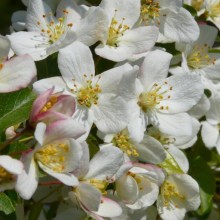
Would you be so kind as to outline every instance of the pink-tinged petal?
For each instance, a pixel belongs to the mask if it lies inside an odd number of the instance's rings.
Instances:
[[[132,176],[128,175],[124,175],[124,176],[118,179],[116,183],[116,189],[117,195],[120,199],[121,200],[126,204],[133,204],[137,201],[139,192],[138,186],[136,181]]]
[[[41,34],[36,32],[29,32],[19,31],[21,32],[16,32],[12,34],[7,36],[9,39],[11,43],[11,46],[16,55],[21,55],[28,54],[36,61],[41,60],[47,57],[48,56],[46,53],[46,49],[49,45],[48,40],[49,42],[49,39],[45,37],[41,36]]]
[[[2,62],[2,58],[4,61],[8,56],[10,48],[11,44],[10,46],[10,41],[5,37],[0,35],[0,62]]]
[[[45,135],[44,144],[52,142],[56,140],[67,138],[72,138],[76,139],[78,138],[86,132],[85,128],[80,124],[74,120],[72,119],[68,119],[66,120],[62,120],[56,121],[47,126],[46,132]]]
[[[32,58],[28,55],[24,55],[22,56],[18,56],[9,60],[9,61],[4,62],[3,65],[2,69],[0,71],[0,92],[10,92],[18,90],[27,87],[31,82],[36,75],[37,72],[35,64]]]
[[[129,171],[132,167],[133,166],[131,161],[126,161],[119,169],[115,175],[115,180],[119,179],[121,177]]]
[[[165,79],[167,77],[171,59],[172,57],[172,55],[168,53],[161,50],[156,50],[149,52],[146,56],[142,65],[141,64],[140,72],[138,77],[144,87],[148,88],[149,86],[157,81]],[[158,65],[158,60],[160,60],[160,62]]]
[[[52,176],[57,179],[63,183],[68,186],[78,186],[79,183],[78,180],[73,174],[69,173],[61,173],[55,172],[52,170],[43,165],[42,163],[38,162],[39,167],[44,171],[51,176]]]
[[[65,48],[60,50],[58,57],[58,62],[59,68],[63,77],[69,88],[75,89],[74,88],[74,80],[78,83],[82,85],[86,85],[86,80],[88,80],[84,77],[87,76],[89,80],[90,79],[92,74],[94,75],[95,71],[94,67],[94,63],[92,55],[90,48],[79,42],[74,42],[74,43]]]
[[[21,174],[21,173],[23,169],[23,165],[21,161],[11,158],[10,156],[9,156],[4,155],[0,156],[0,167],[3,167],[5,169],[9,172],[16,175]]]
[[[39,113],[48,101],[50,96],[52,95],[54,88],[51,88],[49,89],[43,93],[39,95],[37,99],[35,100],[33,104],[31,113],[30,117],[30,121],[36,121],[36,118]]]
[[[97,212],[93,212],[96,214],[103,217],[112,218],[119,216],[122,214],[122,210],[119,204],[112,200],[106,197],[101,197],[101,202],[99,208]]]
[[[98,179],[105,180],[106,178],[109,179],[114,176],[119,169],[122,165],[124,160],[123,153],[119,148],[110,146],[105,146],[107,147],[102,147],[98,153],[94,156],[90,162],[89,170],[85,177],[87,179],[95,178]]]
[[[34,134],[35,138],[41,146],[44,144],[45,135],[46,129],[47,128],[46,125],[47,124],[45,124],[41,122],[42,123],[38,123],[36,127],[35,132]]]
[[[33,159],[33,153],[29,153],[31,154],[24,155],[22,158],[22,162],[24,163],[24,168],[23,172],[19,175],[18,176],[15,188],[16,190],[23,199],[28,200],[31,198],[37,188],[38,184],[38,169]]]
[[[99,206],[101,201],[101,192],[97,189],[91,185],[87,183],[83,183],[81,182],[77,188],[76,186],[75,192],[77,196],[77,198],[83,206],[87,209],[91,211],[98,211]]]

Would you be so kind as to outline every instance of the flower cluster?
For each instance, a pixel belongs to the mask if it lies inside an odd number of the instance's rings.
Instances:
[[[157,219],[159,215],[162,220],[181,220],[209,214],[213,207],[211,203],[213,193],[207,193],[203,186],[209,184],[210,178],[205,182],[199,177],[220,171],[220,51],[215,44],[220,26],[220,0],[193,1],[169,0],[103,0],[94,6],[90,2],[73,0],[31,0],[22,2],[27,6],[27,11],[18,11],[13,14],[11,32],[8,36],[0,36],[0,102],[5,97],[15,97],[11,104],[0,105],[0,136],[4,136],[0,140],[0,188],[2,193],[10,199],[10,192],[15,192],[22,200],[30,200],[35,204],[42,204],[41,209],[34,219],[48,219],[53,210],[54,219],[138,220]],[[36,215],[23,203],[16,206],[16,215],[31,216]],[[202,151],[207,152],[213,159],[205,161],[201,155]],[[26,94],[23,101],[18,102],[19,94]],[[32,101],[25,105],[24,101],[33,96]]]

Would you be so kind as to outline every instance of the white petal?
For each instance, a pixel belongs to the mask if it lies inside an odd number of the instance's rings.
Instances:
[[[10,41],[5,37],[0,35],[0,59],[1,59],[5,60],[8,56],[10,48],[11,44],[10,46]],[[2,63],[2,60],[1,61]]]
[[[12,26],[16,31],[21,31],[26,29],[26,16],[27,12],[25,11],[17,11],[13,13],[11,18]]]
[[[28,54],[36,61],[41,60],[47,57],[46,50],[46,49],[49,45],[48,43],[48,39],[40,35],[39,33],[35,32],[26,32],[20,31],[7,36],[9,39],[11,43],[11,46],[14,52],[18,55]]]
[[[169,114],[156,113],[157,121],[152,121],[152,124],[160,130],[161,132],[175,136],[190,135],[192,134],[192,122],[191,118],[188,114],[184,113],[174,114]]]
[[[100,4],[100,7],[103,8],[108,16],[110,22],[113,17],[120,23],[122,20],[122,18],[125,18],[124,24],[131,26],[129,27],[133,26],[138,19],[140,14],[140,1],[138,0],[119,0],[121,1],[115,0],[110,0],[112,1],[106,0],[102,0]],[[116,12],[114,11],[117,10]]]
[[[60,52],[58,56],[58,62],[59,68],[64,79],[70,88],[74,88],[74,84],[73,79],[74,79],[83,86],[85,84],[87,79],[83,76],[85,75],[90,78],[90,74],[94,74],[95,72],[94,67],[94,63],[93,58],[91,53],[90,48],[79,42],[74,42],[74,43],[65,48],[60,50]]]
[[[116,147],[102,147],[99,152],[94,156],[90,162],[89,170],[85,177],[87,179],[94,178],[98,179],[102,179],[111,178],[118,170],[123,163],[124,160],[122,151],[118,148]]]
[[[46,124],[45,124],[41,122],[42,123],[38,123],[36,127],[35,132],[34,134],[35,138],[41,146],[43,145],[45,137],[46,128]]]
[[[106,197],[102,197],[101,199],[102,203],[101,201],[99,208],[97,212],[94,212],[94,213],[99,215],[103,217],[112,218],[116,217],[121,215],[122,211],[122,210],[119,204],[112,200]]]
[[[220,96],[218,95],[214,96],[213,96],[209,99],[210,103],[210,108],[208,112],[206,114],[206,118],[208,122],[214,125],[218,124],[220,121],[220,113],[219,115],[220,109]]]
[[[1,156],[0,157],[0,167],[2,167],[8,171],[8,172],[16,175],[21,174],[23,170],[23,166],[22,162],[21,162],[18,160],[12,158],[9,156],[3,155]]]
[[[26,55],[21,55],[23,56],[18,56],[11,59],[5,62],[4,61],[3,67],[0,71],[0,92],[10,92],[15,91],[28,86],[36,75],[37,71],[33,60],[30,56]]]
[[[161,25],[160,31],[167,37],[171,39],[176,42],[180,42],[189,43],[195,41],[199,36],[199,28],[196,22],[190,13],[186,9],[182,8],[179,9],[178,13],[170,12],[166,17],[163,25]],[[181,25],[178,24],[182,23],[181,24]]]
[[[203,122],[202,125],[201,136],[202,134],[202,139],[206,147],[208,147],[210,149],[214,147],[215,145],[216,147],[217,140],[219,136],[219,131],[217,126],[215,125],[211,125],[211,124],[207,122]]]
[[[125,175],[123,176],[117,180],[116,185],[116,189],[117,195],[120,199],[121,200],[126,204],[131,204],[135,203],[138,198],[138,195],[139,191],[138,186],[135,179],[132,177],[128,175]]]
[[[140,72],[138,77],[140,80],[143,86],[147,88],[153,83],[160,80],[160,79],[164,79],[167,77],[170,63],[172,56],[172,55],[166,52],[159,50],[156,50],[149,52],[146,56],[142,65],[141,64]],[[158,61],[158,60],[160,60],[159,64]]]
[[[139,157],[141,161],[147,162],[155,164],[158,164],[162,162],[166,159],[166,154],[164,149],[160,142],[155,139],[154,138],[147,135],[145,135],[144,138],[141,143],[135,145],[139,154]]]

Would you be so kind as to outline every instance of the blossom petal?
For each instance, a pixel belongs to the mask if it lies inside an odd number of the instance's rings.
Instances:
[[[5,37],[0,35],[0,59],[1,59],[5,60],[8,56],[10,48],[11,45],[9,40]],[[1,61],[2,63],[2,60]]]
[[[11,158],[10,156],[3,155],[1,156],[0,157],[0,167],[2,167],[8,171],[9,172],[16,175],[21,174],[23,169],[23,165],[21,161]]]

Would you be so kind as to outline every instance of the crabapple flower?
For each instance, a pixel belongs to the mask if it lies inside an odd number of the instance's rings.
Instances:
[[[160,168],[153,165],[147,164],[134,163],[132,168],[125,174],[116,181],[116,191],[117,195],[126,205],[128,207],[132,209],[138,209],[145,208],[152,205],[157,199],[159,191],[159,186],[163,183],[164,177],[165,177],[163,172]]]
[[[75,97],[77,104],[76,112],[73,117],[84,124],[89,130],[94,122],[98,129],[104,133],[116,133],[126,127],[130,116],[130,110],[124,98],[119,94],[119,90],[121,87],[120,83],[124,75],[125,75],[129,72],[137,72],[137,67],[132,67],[128,64],[115,68],[114,68],[95,76],[95,72],[94,63],[90,49],[86,46],[79,42],[76,42],[71,45],[61,50],[58,57],[58,63],[63,79],[57,77],[55,78],[44,79],[37,82],[33,85],[35,90],[39,93],[45,91],[48,87],[55,86],[55,91],[61,91],[65,90],[67,94],[70,94]],[[78,53],[73,53],[73,51],[78,51]]]
[[[163,43],[172,42],[180,42],[187,43],[195,41],[199,35],[199,30],[198,26],[196,22],[192,16],[187,10],[182,7],[182,0],[172,0],[168,1],[160,0],[140,0],[141,4],[141,9],[140,24],[145,25],[155,25],[159,27],[159,35],[158,42],[165,42]]]
[[[210,149],[211,149],[214,147],[216,147],[218,153],[220,156],[220,125],[219,127],[220,123],[220,97],[219,95],[215,95],[210,98],[210,108],[208,112],[206,114],[206,121],[202,122],[202,133],[201,131],[203,141],[206,147]]]
[[[1,155],[0,158],[0,192],[1,192],[5,190],[14,189],[16,184],[17,178],[18,175],[22,173],[23,168],[23,164],[19,160],[11,158],[10,156],[5,155]]]
[[[49,89],[45,92],[39,95],[39,97],[34,101],[30,117],[30,122],[33,123],[43,122],[47,124],[58,120],[66,119],[70,117],[74,114],[75,110],[75,99],[71,96],[62,94],[62,92],[58,93],[53,93],[54,89],[55,88],[50,88],[52,89]]]
[[[177,49],[182,51],[182,60],[181,67],[175,67],[170,69],[170,72],[175,75],[176,74],[184,74],[188,73],[197,74],[201,76],[203,84],[207,89],[211,90],[215,89],[214,83],[220,79],[219,73],[220,63],[219,55],[216,53],[210,53],[209,51],[212,47],[215,41],[218,32],[216,28],[208,25],[200,25],[200,36],[197,41],[190,44],[183,45],[181,44],[177,44]]]
[[[26,25],[28,32],[17,32],[10,35],[7,37],[11,40],[12,47],[16,54],[23,54],[27,53],[31,55],[35,61],[41,60],[53,53],[77,40],[78,40],[90,46],[99,40],[102,40],[102,33],[106,25],[107,19],[103,10],[98,7],[91,7],[87,10],[82,6],[78,6],[74,1],[68,0],[61,0],[56,11],[56,17],[54,17],[52,10],[43,0],[32,0],[28,6],[26,20]]]
[[[39,169],[43,170],[44,172],[57,179],[63,183],[70,186],[78,185],[78,180],[71,172],[77,168],[80,158],[81,160],[82,154],[81,145],[75,140],[82,135],[85,131],[83,127],[74,121],[69,119],[67,120],[62,120],[56,121],[47,126],[43,123],[39,123],[36,128],[35,133],[35,138],[38,142],[33,150],[23,154],[22,159],[24,165],[24,169],[22,173],[18,176],[17,182],[16,189],[22,198],[26,199],[30,199],[34,193],[37,188],[38,184],[39,174]]]
[[[157,50],[149,52],[140,66],[140,70],[135,85],[132,79],[125,83],[129,89],[134,88],[133,92],[129,93],[129,98],[128,100],[133,110],[133,118],[128,126],[130,133],[135,132],[143,135],[147,125],[151,124],[156,127],[162,132],[171,135],[180,136],[192,134],[192,121],[190,116],[186,112],[194,106],[200,99],[203,93],[203,86],[201,82],[200,77],[195,75],[173,76],[167,78],[171,55],[165,52]]]
[[[174,174],[169,176],[168,176],[164,182],[161,187],[161,193],[158,198],[157,203],[158,212],[160,216],[163,220],[177,219],[180,220],[184,219],[184,217],[187,211],[197,210],[200,204],[200,199],[199,188],[198,184],[193,178],[186,174]]]
[[[12,57],[11,59],[8,59],[8,57],[11,45],[9,41],[6,37],[0,35],[0,93],[6,93],[16,91],[23,88],[27,87],[31,82],[36,75],[36,69],[35,64],[33,60],[30,56],[26,54],[21,56]]]
[[[115,180],[115,176],[119,169],[123,164],[124,160],[122,151],[115,147],[111,146],[102,147],[98,153],[89,161],[89,151],[88,147],[85,143],[82,147],[83,151],[83,156],[79,163],[79,168],[73,171],[74,175],[79,179],[79,185],[73,187],[73,191],[69,192],[69,197],[74,203],[78,202],[83,210],[91,216],[96,219],[103,219],[98,216],[105,217],[113,217],[121,215],[121,207],[115,202],[109,198],[105,197],[106,189],[109,184]]]
[[[100,56],[113,61],[117,62],[125,60],[131,58],[135,54],[139,54],[147,51],[151,49],[154,45],[157,40],[158,36],[158,30],[155,26],[145,27],[135,27],[135,23],[137,22],[140,15],[140,0],[110,0],[102,0],[99,7],[103,8],[108,17],[108,22],[105,27],[104,34],[104,38],[101,44],[95,48],[95,52]]]

